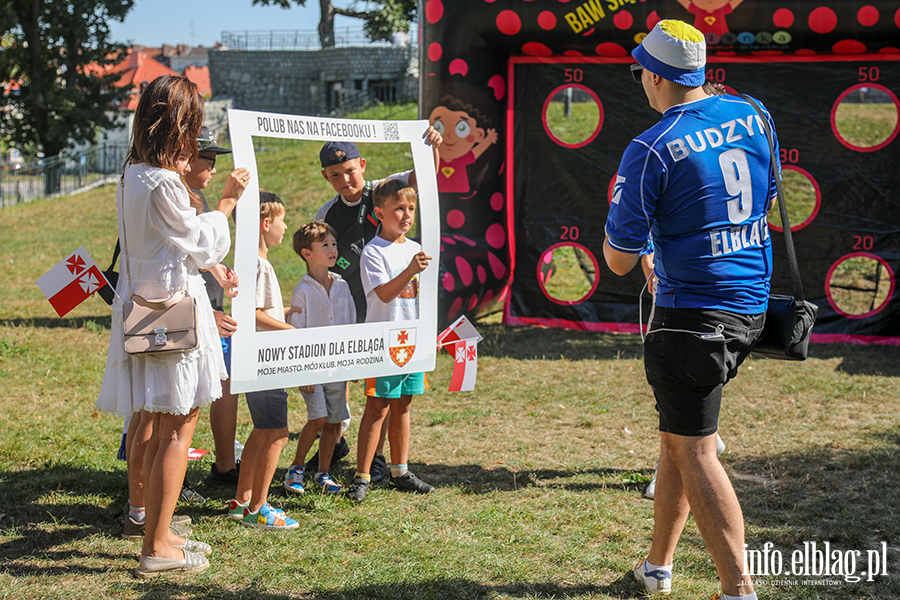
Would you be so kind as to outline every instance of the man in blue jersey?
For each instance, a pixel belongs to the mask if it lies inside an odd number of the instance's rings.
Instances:
[[[621,161],[607,223],[604,255],[610,268],[619,275],[627,274],[639,261],[641,250],[652,240],[657,281],[653,312],[645,344],[645,371],[657,403],[661,443],[651,552],[634,568],[634,576],[650,594],[670,593],[675,548],[690,511],[716,566],[725,599],[757,599],[749,575],[743,573],[744,525],[739,503],[727,475],[716,457],[716,433],[723,385],[731,379],[761,333],[767,308],[772,257],[766,214],[776,198],[769,148],[762,122],[749,102],[733,96],[710,96],[702,89],[706,59],[704,37],[698,30],[682,22],[670,20],[659,22],[632,55],[639,62],[630,69],[642,84],[650,106],[663,115],[659,122],[630,142]]]

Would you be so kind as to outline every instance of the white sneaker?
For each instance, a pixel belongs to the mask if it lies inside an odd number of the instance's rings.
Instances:
[[[653,477],[651,481],[644,492],[644,496],[648,498],[653,499],[655,495],[655,489],[657,478],[658,470],[658,466],[659,460],[657,460]]]
[[[658,570],[647,572],[645,568],[646,557],[643,557],[633,570],[633,574],[636,580],[641,583],[648,594],[655,595],[659,594],[663,595],[667,595],[671,593],[672,574],[668,571]]]
[[[716,450],[717,456],[724,452],[724,451],[726,447],[724,442],[717,432],[717,437]]]

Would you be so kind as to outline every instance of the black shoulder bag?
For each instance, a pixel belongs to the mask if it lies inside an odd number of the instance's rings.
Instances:
[[[807,359],[809,341],[819,308],[804,299],[798,264],[793,243],[781,181],[777,167],[773,140],[768,122],[759,105],[751,98],[742,94],[741,97],[750,103],[759,115],[765,129],[771,156],[771,165],[776,184],[777,196],[781,218],[794,295],[788,296],[770,294],[763,332],[752,351],[758,355],[774,359],[800,361]]]
[[[108,283],[99,289],[97,292],[106,303],[111,306],[113,304],[118,278],[118,272],[115,271],[115,266],[120,253],[120,244],[118,239],[117,241],[112,260],[108,268],[102,272]]]

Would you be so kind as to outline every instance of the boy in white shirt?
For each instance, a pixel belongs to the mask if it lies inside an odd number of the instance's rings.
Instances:
[[[374,211],[381,224],[380,232],[364,248],[361,260],[361,276],[367,302],[366,322],[399,321],[418,319],[419,275],[432,259],[423,252],[419,244],[404,237],[414,222],[417,193],[403,180],[391,179],[381,182],[373,191]],[[416,477],[407,467],[410,427],[410,411],[412,396],[423,393],[427,386],[424,373],[418,373],[367,379],[366,384],[367,403],[359,428],[357,472],[348,490],[348,496],[355,501],[363,501],[371,484],[370,467],[378,441],[382,424],[390,409],[388,433],[392,463],[390,467],[390,483],[398,489],[425,494],[431,493],[435,488]]]
[[[235,498],[228,504],[229,517],[240,519],[245,526],[274,530],[296,529],[299,525],[297,521],[286,517],[283,511],[271,506],[267,501],[268,492],[282,450],[288,439],[288,415],[287,392],[283,389],[249,392],[245,394],[254,427],[244,447]],[[267,259],[269,248],[282,242],[286,227],[284,220],[286,213],[282,200],[270,192],[260,192],[259,243],[256,294],[256,331],[294,329],[285,322],[285,310],[279,285],[273,268]]]
[[[307,272],[293,290],[289,320],[295,328],[323,327],[356,323],[356,309],[349,285],[338,274],[329,272],[338,258],[337,236],[333,227],[323,222],[312,221],[294,233],[293,248],[306,264]],[[335,494],[343,489],[328,474],[334,448],[342,436],[342,421],[351,418],[346,400],[348,382],[335,382],[299,387],[307,407],[308,421],[299,434],[295,458],[286,475],[284,486],[289,493],[303,493],[304,467],[306,456],[320,431],[318,468],[313,478],[315,485],[321,492]]]

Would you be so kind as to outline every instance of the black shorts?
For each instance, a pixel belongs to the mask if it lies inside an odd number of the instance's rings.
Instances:
[[[286,389],[279,389],[251,392],[247,392],[245,396],[253,424],[254,429],[279,429],[288,427],[288,397]]]
[[[644,344],[646,376],[656,399],[660,431],[685,436],[703,436],[716,434],[723,387],[734,376],[761,333],[766,314],[746,315],[721,310],[677,309],[657,306]],[[723,327],[720,339],[702,334],[714,334],[719,324]]]

